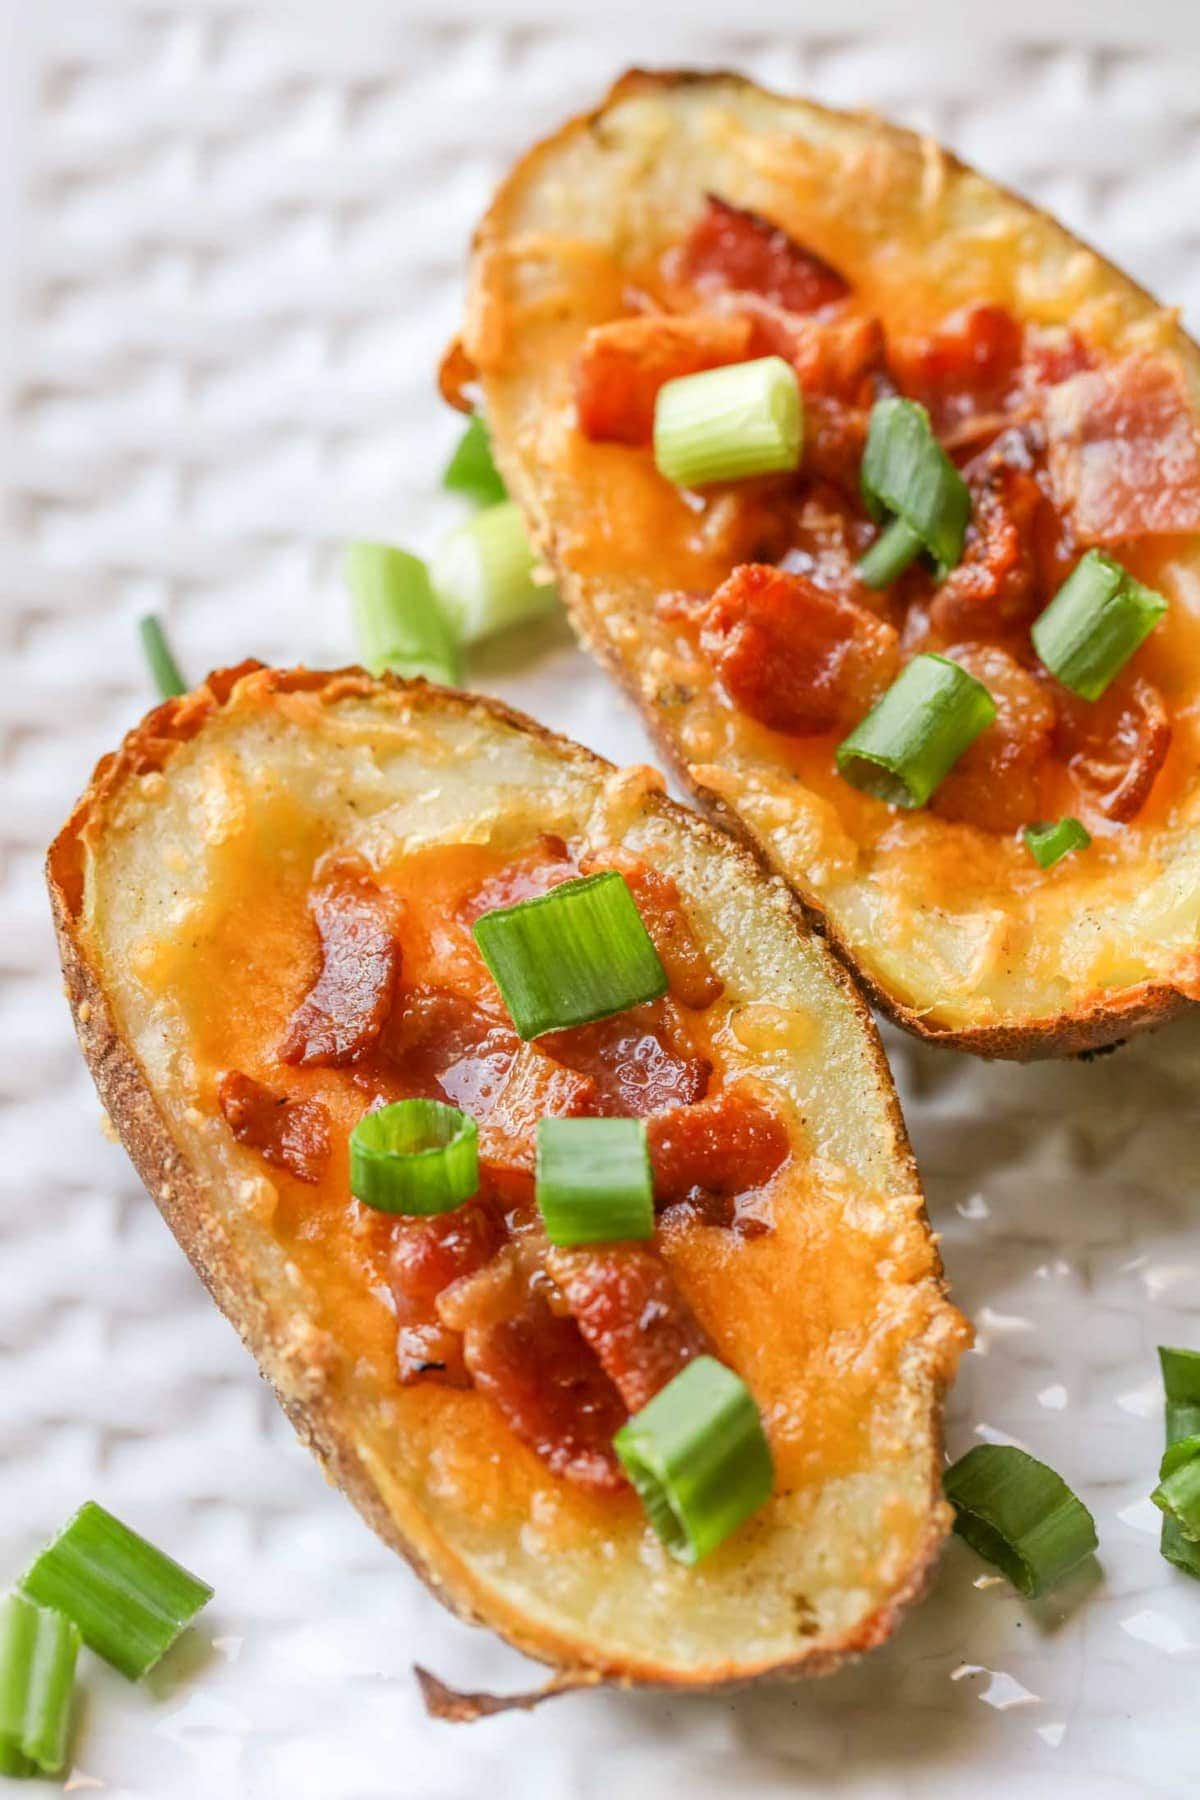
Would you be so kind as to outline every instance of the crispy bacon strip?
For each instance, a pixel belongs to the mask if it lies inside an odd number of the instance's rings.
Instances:
[[[1077,535],[1084,543],[1100,543],[1152,534],[1200,531],[1200,446],[1196,410],[1179,364],[1164,356],[1139,355],[1075,376],[1047,390],[1043,412],[1049,439],[1049,468],[1057,504],[1071,511]]]
[[[942,817],[961,820],[995,832],[1008,832],[1041,817],[1037,781],[1052,748],[1055,720],[1055,707],[1043,683],[999,646],[969,642],[949,648],[945,654],[986,685],[998,707],[995,720],[967,750],[932,796],[931,808]]]
[[[753,330],[748,319],[700,314],[683,315],[648,314],[616,320],[590,329],[583,341],[574,376],[579,429],[590,439],[641,445],[651,442],[657,393],[667,381],[748,358]]]
[[[362,1056],[376,1041],[387,1017],[401,960],[391,908],[377,887],[365,876],[342,873],[316,891],[310,901],[320,940],[322,967],[315,984],[291,1017],[277,1053],[283,1063],[305,1066],[324,1065],[341,1066]]]
[[[665,1264],[654,1253],[636,1244],[611,1247],[549,1251],[546,1264],[576,1323],[630,1412],[637,1412],[694,1357],[711,1352],[710,1341],[679,1292]]]
[[[627,852],[617,849],[584,858],[580,872],[586,874],[605,869],[615,869],[622,874],[632,893],[639,912],[666,971],[672,994],[687,1007],[699,1010],[713,1003],[724,991],[724,983],[715,971],[687,916],[676,882],[668,875]]]
[[[1172,733],[1166,705],[1157,687],[1143,677],[1126,671],[1117,678],[1098,702],[1086,702],[1054,684],[1057,719],[1054,745],[1083,789],[1110,819],[1124,823],[1137,816],[1169,751]]]
[[[789,1156],[789,1138],[783,1123],[756,1099],[734,1086],[693,1105],[653,1117],[646,1124],[657,1206],[689,1205],[703,1222],[748,1230],[763,1229],[762,1221],[739,1207],[738,1201],[764,1187]]]
[[[671,276],[703,290],[736,290],[756,294],[794,313],[809,313],[844,298],[850,290],[844,278],[820,257],[796,243],[782,228],[754,211],[738,208],[710,193],[705,210],[685,240],[671,256]]]
[[[258,1151],[269,1164],[283,1169],[305,1183],[320,1183],[330,1155],[330,1124],[327,1109],[317,1099],[294,1099],[281,1095],[243,1073],[233,1070],[223,1073],[218,1084],[218,1099],[223,1115],[237,1141]]]

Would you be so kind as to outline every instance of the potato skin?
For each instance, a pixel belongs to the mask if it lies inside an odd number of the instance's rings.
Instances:
[[[487,1624],[523,1652],[554,1667],[557,1675],[536,1694],[511,1696],[511,1705],[526,1707],[558,1692],[599,1683],[690,1689],[724,1687],[771,1675],[821,1675],[882,1642],[925,1588],[950,1520],[940,1489],[941,1402],[955,1358],[946,1350],[933,1359],[930,1502],[923,1539],[888,1601],[836,1639],[819,1642],[797,1659],[763,1666],[729,1665],[708,1681],[669,1665],[627,1667],[600,1654],[591,1655],[512,1605],[481,1593],[464,1563],[433,1554],[420,1519],[389,1504],[359,1453],[354,1419],[343,1410],[336,1391],[337,1348],[325,1334],[270,1293],[256,1256],[235,1244],[214,1206],[208,1186],[181,1151],[134,1051],[116,1021],[83,919],[85,849],[103,833],[106,811],[127,783],[162,776],[179,746],[205,729],[247,674],[254,678],[264,708],[293,693],[315,694],[324,700],[404,694],[427,715],[471,714],[537,738],[557,756],[604,776],[612,766],[494,701],[349,669],[323,675],[305,671],[268,671],[251,664],[213,674],[202,688],[155,709],[96,770],[91,783],[47,855],[47,878],[69,1003],[83,1052],[106,1110],[147,1189],[214,1299],[255,1357],[300,1438],[380,1537],[403,1557],[448,1607],[469,1622]],[[830,957],[840,995],[857,1016],[893,1132],[899,1177],[919,1196],[919,1182],[888,1069],[873,1023],[850,976]],[[663,795],[652,793],[643,802],[704,841],[708,855],[739,860],[747,883],[770,880],[762,861]],[[487,1695],[458,1695],[422,1671],[422,1687],[431,1712],[442,1718],[468,1721],[510,1704]],[[962,1332],[962,1320],[944,1303],[941,1323],[950,1337]],[[808,933],[800,909],[789,897],[795,931]],[[934,1275],[938,1294],[946,1294],[934,1252]]]
[[[791,885],[811,927],[824,936],[880,1012],[920,1039],[987,1058],[1023,1061],[1070,1056],[1116,1046],[1140,1032],[1159,1028],[1200,1000],[1200,973],[1182,966],[1172,979],[1144,979],[1069,1008],[1055,1007],[1028,1019],[950,1025],[909,1004],[867,969],[802,873],[777,858],[738,810],[695,775],[669,714],[638,682],[637,658],[621,655],[609,626],[610,599],[602,575],[577,576],[558,555],[553,502],[539,491],[541,471],[529,472],[509,435],[501,406],[492,430],[498,465],[525,511],[533,538],[559,575],[559,587],[576,635],[636,705],[661,755],[709,818],[776,869]],[[571,121],[526,154],[506,178],[474,236],[470,291],[462,342],[455,347],[479,370],[490,415],[503,378],[488,365],[499,338],[499,277],[516,217],[527,232],[537,178],[582,135],[604,140],[607,114],[631,98],[666,99],[688,89],[732,89],[771,103],[788,99],[731,72],[630,70],[619,79],[597,108]],[[1064,229],[1047,214],[977,174],[948,151],[869,114],[851,115],[804,101],[805,114],[857,133],[867,178],[886,180],[887,159],[922,160],[936,185],[959,174],[1066,240]],[[1068,243],[1094,263],[1111,286],[1112,311],[1127,320],[1140,308],[1156,309],[1154,298],[1073,236]],[[1186,361],[1193,390],[1200,393],[1200,350],[1170,321],[1172,343]],[[894,228],[901,232],[913,222],[899,215]]]

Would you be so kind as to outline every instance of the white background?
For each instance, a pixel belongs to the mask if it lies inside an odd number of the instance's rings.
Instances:
[[[349,533],[429,546],[449,515],[435,477],[456,430],[432,391],[434,360],[456,319],[468,231],[509,158],[633,62],[727,64],[836,103],[871,106],[927,130],[1051,209],[1200,322],[1200,22],[1194,5],[913,5],[847,4],[785,4],[592,7],[604,28],[572,27],[560,5],[400,7],[66,6],[0,3],[0,526],[2,801],[0,808],[0,1582],[15,1574],[43,1534],[90,1494],[142,1526],[217,1584],[218,1599],[143,1692],[87,1660],[71,1788],[120,1796],[326,1800],[773,1795],[1058,1795],[1090,1800],[1192,1791],[1200,1656],[1200,1588],[1162,1563],[1148,1500],[1162,1439],[1155,1344],[1199,1343],[1200,1026],[1180,1025],[1091,1066],[990,1067],[888,1038],[956,1296],[980,1328],[949,1414],[949,1449],[1012,1436],[1055,1463],[1094,1507],[1101,1563],[1046,1608],[1026,1607],[959,1544],[950,1544],[932,1597],[883,1652],[829,1682],[704,1701],[593,1694],[466,1729],[427,1723],[408,1670],[415,1656],[461,1686],[527,1686],[534,1672],[487,1636],[450,1621],[323,1484],[100,1124],[60,997],[41,884],[40,857],[93,763],[149,703],[133,621],[159,610],[189,673],[249,655],[317,663],[351,654],[335,551]],[[554,627],[479,662],[475,678],[613,755],[649,754],[625,707]]]

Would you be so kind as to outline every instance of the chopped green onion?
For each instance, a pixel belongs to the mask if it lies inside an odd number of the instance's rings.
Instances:
[[[1087,553],[1031,627],[1031,638],[1040,659],[1061,684],[1088,701],[1096,701],[1166,612],[1167,600],[1140,583],[1111,557],[1096,549]]]
[[[482,915],[474,924],[474,937],[521,1038],[530,1040],[550,1031],[601,1019],[667,992],[667,976],[623,876],[612,870],[562,883],[547,893]]]
[[[1047,869],[1072,851],[1087,848],[1092,841],[1090,835],[1081,823],[1073,817],[1066,817],[1052,823],[1039,823],[1025,827],[1022,833],[1025,844],[1040,868]]]
[[[1166,1441],[1168,1449],[1200,1434],[1200,1352],[1161,1346],[1158,1351],[1164,1384]],[[1193,1576],[1200,1577],[1200,1545],[1184,1533],[1177,1518],[1168,1513],[1163,1520],[1159,1549],[1164,1559]]]
[[[430,571],[433,588],[463,643],[471,644],[548,612],[557,598],[553,583],[543,578],[528,539],[520,510],[514,502],[507,501],[481,510],[447,537],[431,561]]]
[[[769,1498],[773,1483],[772,1459],[755,1402],[742,1379],[710,1356],[701,1356],[686,1365],[652,1400],[630,1419],[612,1439],[617,1454],[648,1515],[649,1522],[674,1557],[689,1566],[710,1553]]]
[[[1150,1498],[1174,1522],[1184,1537],[1193,1542],[1200,1539],[1200,1434],[1194,1434],[1168,1445],[1161,1460],[1158,1483]]]
[[[382,1212],[421,1216],[447,1212],[472,1196],[479,1186],[476,1120],[457,1109],[434,1100],[409,1098],[364,1114],[350,1134],[350,1191],[357,1199]]]
[[[933,434],[927,411],[916,402],[893,396],[876,402],[871,413],[860,484],[869,511],[880,524],[891,521],[858,565],[859,578],[874,589],[888,586],[923,549],[930,556],[940,579],[960,561],[970,509],[970,496],[965,481]]]
[[[1098,1541],[1091,1513],[1052,1469],[1013,1445],[982,1444],[975,1447],[943,1474],[943,1488],[956,1513],[954,1528],[983,1558],[999,1567],[1018,1590],[1030,1598],[1050,1588],[1096,1548]]]
[[[837,771],[853,785],[890,804],[906,808],[922,807],[956,761],[995,717],[996,707],[986,687],[958,664],[934,653],[916,654],[888,690],[836,750]]]
[[[418,557],[391,545],[360,540],[349,545],[345,560],[345,578],[352,597],[355,628],[363,664],[376,676],[387,670],[408,678],[421,677],[456,686],[461,678],[460,658],[454,632],[436,600],[425,564]]]
[[[39,1606],[21,1594],[13,1593],[0,1600],[0,1775],[56,1774],[65,1764],[75,1664],[81,1639],[78,1627],[61,1612]]]
[[[645,1124],[640,1118],[544,1118],[537,1126],[536,1199],[550,1242],[557,1246],[651,1238],[655,1229],[652,1178]]]
[[[96,1503],[85,1503],[25,1574],[20,1584],[24,1593],[43,1606],[55,1608],[74,1621],[88,1647],[134,1681],[154,1666],[208,1601],[214,1591]]]
[[[803,404],[795,369],[779,355],[726,366],[667,381],[657,393],[654,423],[654,457],[660,473],[675,485],[688,488],[798,468],[803,444]]]
[[[146,660],[162,700],[182,695],[188,690],[167,642],[161,623],[155,615],[145,615],[139,622],[139,633]]]
[[[488,429],[481,414],[473,413],[443,475],[443,488],[460,493],[482,506],[494,505],[507,499],[507,490],[494,462]]]

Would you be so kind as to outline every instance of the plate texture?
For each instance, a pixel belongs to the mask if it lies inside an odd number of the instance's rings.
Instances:
[[[1157,1342],[1200,1344],[1200,1024],[1183,1024],[1088,1066],[992,1067],[888,1038],[956,1296],[979,1328],[949,1415],[949,1448],[1012,1438],[1060,1467],[1097,1513],[1102,1565],[1043,1610],[1023,1605],[957,1542],[948,1548],[932,1598],[881,1655],[825,1683],[709,1702],[585,1696],[463,1731],[426,1722],[408,1669],[415,1656],[463,1687],[530,1685],[519,1658],[447,1618],[318,1478],[101,1125],[59,993],[40,875],[41,853],[93,763],[149,702],[133,621],[160,611],[190,673],[252,653],[270,660],[345,661],[350,649],[336,548],[352,532],[428,546],[453,512],[434,480],[456,428],[436,402],[430,372],[457,313],[466,239],[499,170],[534,135],[595,96],[626,61],[736,63],[767,82],[893,113],[1030,193],[1200,321],[1200,57],[1170,40],[1171,5],[1124,13],[1119,47],[1046,41],[1046,8],[1021,40],[955,33],[923,46],[853,22],[860,8],[810,4],[786,31],[731,32],[703,2],[675,29],[643,16],[597,31],[472,14],[322,8],[5,4],[0,7],[4,153],[0,160],[0,460],[3,806],[0,810],[0,1259],[0,1580],[86,1494],[141,1524],[216,1583],[219,1597],[145,1692],[89,1664],[70,1789],[140,1800],[348,1800],[640,1796],[971,1795],[1002,1781],[1007,1795],[1099,1799],[1193,1792],[1200,1588],[1160,1561],[1149,1491],[1161,1444]],[[649,754],[626,708],[553,625],[535,643],[501,647],[476,665],[478,682],[622,759]]]

